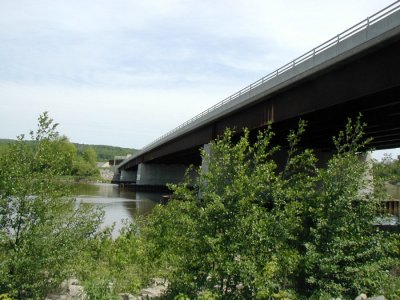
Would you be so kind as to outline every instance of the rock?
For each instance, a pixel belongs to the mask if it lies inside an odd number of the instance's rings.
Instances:
[[[381,296],[368,297],[365,293],[363,293],[361,294],[354,299],[357,300],[386,300],[386,298],[385,297],[381,295]]]
[[[159,297],[165,292],[166,288],[163,286],[156,286],[147,288],[141,290],[141,294],[142,296],[146,296],[148,298],[152,298]]]
[[[77,279],[71,278],[73,279],[66,280],[61,283],[60,288],[60,293],[58,294],[52,294],[47,296],[45,300],[82,300],[86,299],[86,294],[85,294],[83,286],[79,285],[79,281]]]
[[[69,285],[68,291],[68,295],[71,296],[72,299],[80,300],[85,298],[84,288],[82,286],[78,285],[74,284],[76,285]]]
[[[134,296],[128,293],[122,293],[120,294],[119,295],[120,299],[123,300],[142,300],[142,297],[138,296]]]
[[[78,279],[74,278],[73,278],[69,280],[69,285],[80,285],[80,283]]]
[[[167,289],[168,288],[164,285],[158,285],[150,287],[141,290],[141,294],[142,298],[147,299],[156,298],[162,296],[162,295]]]
[[[168,283],[165,279],[161,278],[153,278],[151,281],[154,287],[155,286],[167,286],[168,284]]]
[[[139,300],[143,299],[149,299],[161,297],[165,292],[168,288],[169,282],[166,280],[162,278],[153,278],[151,281],[151,286],[146,288],[142,289],[140,293],[141,298],[137,299]]]

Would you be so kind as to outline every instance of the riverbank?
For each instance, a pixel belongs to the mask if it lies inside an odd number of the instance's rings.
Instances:
[[[52,294],[48,295],[44,300],[83,300],[92,299],[91,295],[86,292],[84,287],[79,280],[74,278],[65,281],[61,284],[59,292]],[[141,290],[139,294],[135,295],[128,293],[121,293],[117,296],[119,300],[135,300],[156,299],[162,296],[166,291],[168,287],[168,282],[160,278],[156,278],[152,280],[152,284],[145,288]],[[110,291],[108,292],[112,293],[112,283],[109,286]]]
[[[71,279],[64,281],[61,285],[61,289],[58,293],[50,295],[44,299],[46,300],[84,300],[91,299],[90,295],[86,293],[84,288],[77,279]],[[117,296],[119,300],[138,300],[159,299],[167,291],[168,287],[168,283],[166,280],[159,278],[154,278],[150,286],[141,290],[139,294],[135,295],[128,293],[121,293]],[[368,297],[368,294],[362,293],[353,300],[386,300],[385,296],[374,296]],[[333,300],[341,300],[341,298],[337,298]],[[110,289],[112,289],[112,285],[110,285]]]

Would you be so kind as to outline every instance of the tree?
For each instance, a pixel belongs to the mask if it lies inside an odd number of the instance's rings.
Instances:
[[[220,139],[211,143],[211,151],[201,153],[208,170],[198,169],[198,176],[194,187],[189,175],[185,183],[170,186],[174,192],[172,201],[166,207],[157,207],[142,232],[145,239],[149,258],[171,283],[170,290],[171,295],[186,294],[195,298],[204,293],[222,299],[296,299],[302,297],[328,298],[335,297],[352,297],[361,292],[386,292],[380,290],[388,280],[388,272],[390,258],[397,255],[392,240],[384,240],[383,235],[373,224],[379,200],[375,192],[360,193],[368,183],[364,180],[367,165],[359,159],[358,154],[367,144],[362,138],[363,126],[359,120],[354,123],[349,121],[345,131],[340,133],[334,141],[336,152],[323,169],[316,167],[317,159],[312,150],[300,148],[299,143],[305,128],[305,122],[300,122],[298,130],[290,133],[288,137],[287,164],[281,169],[272,158],[280,148],[271,144],[273,133],[270,129],[259,133],[257,141],[253,144],[249,142],[249,133],[246,129],[238,142],[233,142],[234,133],[228,129]]]
[[[97,162],[97,155],[95,150],[91,147],[90,147],[86,149],[85,150],[82,156],[85,161],[89,163],[92,167],[95,167]]]
[[[63,165],[61,166],[62,174],[63,175],[71,175],[73,171],[74,162],[77,160],[77,150],[74,144],[71,143],[67,137],[63,136],[54,141],[55,152],[56,151],[63,159],[62,161]]]
[[[7,293],[18,299],[43,299],[47,293],[58,286],[61,281],[71,276],[74,268],[74,259],[85,246],[86,241],[95,233],[101,221],[102,213],[90,207],[77,204],[71,196],[69,187],[59,178],[65,171],[65,167],[70,164],[70,154],[75,151],[60,151],[60,145],[65,144],[65,139],[61,138],[56,130],[57,126],[46,112],[39,116],[37,130],[30,133],[33,146],[25,140],[23,135],[19,136],[17,142],[11,144],[7,150],[0,157],[0,293]]]
[[[76,156],[73,162],[72,173],[72,175],[76,176],[79,178],[86,178],[96,176],[100,175],[99,174],[99,170],[96,165],[97,161],[97,156],[96,152],[93,148],[89,147],[89,148],[85,149],[81,156]]]
[[[393,184],[397,184],[400,180],[400,160],[398,159],[393,159],[390,154],[385,154],[381,162],[375,162],[374,165],[374,176],[383,180],[387,182],[389,182]]]
[[[398,259],[398,253],[393,249],[397,246],[391,243],[391,239],[385,236],[375,225],[381,199],[379,191],[369,189],[372,183],[365,174],[370,171],[367,164],[359,158],[359,153],[366,148],[367,141],[363,141],[363,126],[359,121],[354,123],[349,122],[346,127],[346,131],[340,133],[334,141],[336,152],[329,161],[326,168],[319,170],[317,191],[307,204],[308,209],[305,218],[311,226],[307,236],[304,255],[304,275],[309,290],[314,292],[317,297],[328,294],[335,296],[343,295],[349,297],[362,292],[370,294],[381,292],[385,283],[389,282],[390,277],[388,276],[391,264],[397,264],[392,259],[394,254]]]

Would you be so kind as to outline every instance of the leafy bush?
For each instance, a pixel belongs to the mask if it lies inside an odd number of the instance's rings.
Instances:
[[[134,223],[126,222],[116,238],[112,236],[113,227],[107,228],[97,234],[96,238],[91,240],[87,251],[81,254],[79,259],[80,265],[77,275],[84,282],[85,290],[94,297],[100,297],[101,294],[108,295],[117,295],[124,292],[137,293],[149,280],[149,278],[144,270],[143,246],[138,234],[138,228]],[[104,298],[94,298],[97,299],[112,299],[105,295]]]
[[[400,163],[399,159],[394,159],[389,155],[385,154],[382,160],[383,161],[377,162],[377,160],[374,164],[374,176],[375,176],[384,180],[392,183],[395,184],[400,182]]]
[[[66,162],[70,157],[64,152],[59,152],[60,138],[56,130],[57,124],[45,113],[39,117],[37,132],[31,132],[31,139],[35,142],[28,145],[23,136],[19,137],[17,142],[10,144],[9,148],[0,157],[0,293],[6,293],[16,299],[42,299],[49,292],[59,286],[60,282],[73,274],[75,257],[85,248],[87,240],[96,232],[102,217],[102,213],[87,206],[78,206],[70,196],[69,187],[63,184],[59,179],[63,173]]]
[[[189,175],[185,183],[170,186],[174,190],[173,201],[164,207],[157,207],[142,230],[148,257],[154,264],[159,273],[170,281],[170,295],[187,295],[193,299],[203,292],[209,292],[217,298],[226,299],[297,299],[301,297],[355,297],[359,292],[384,293],[381,287],[389,280],[388,271],[396,254],[392,250],[393,246],[374,225],[374,218],[379,202],[378,193],[371,189],[371,182],[366,181],[367,164],[359,158],[359,152],[365,149],[367,141],[363,141],[363,126],[359,120],[353,124],[350,120],[345,131],[340,133],[334,141],[336,151],[323,169],[317,167],[317,157],[311,149],[300,149],[299,144],[306,123],[300,122],[298,130],[288,135],[287,162],[283,168],[273,160],[274,155],[281,150],[270,142],[273,136],[271,129],[259,133],[256,143],[249,142],[249,133],[246,129],[238,142],[233,142],[234,132],[227,130],[223,137],[211,143],[209,152],[203,151],[203,168],[199,168],[197,180],[193,183]]]
[[[118,300],[119,298],[113,291],[112,287],[112,283],[111,283],[107,280],[102,280],[94,281],[90,281],[86,283],[84,287],[85,289],[86,299],[89,300]]]

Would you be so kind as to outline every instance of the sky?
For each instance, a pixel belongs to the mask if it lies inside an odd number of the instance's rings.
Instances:
[[[45,111],[59,124],[60,133],[67,136],[72,142],[140,148],[204,110],[390,4],[395,0],[338,0],[332,1],[308,0],[140,0],[0,0],[0,138],[13,138],[36,127],[38,116]]]

